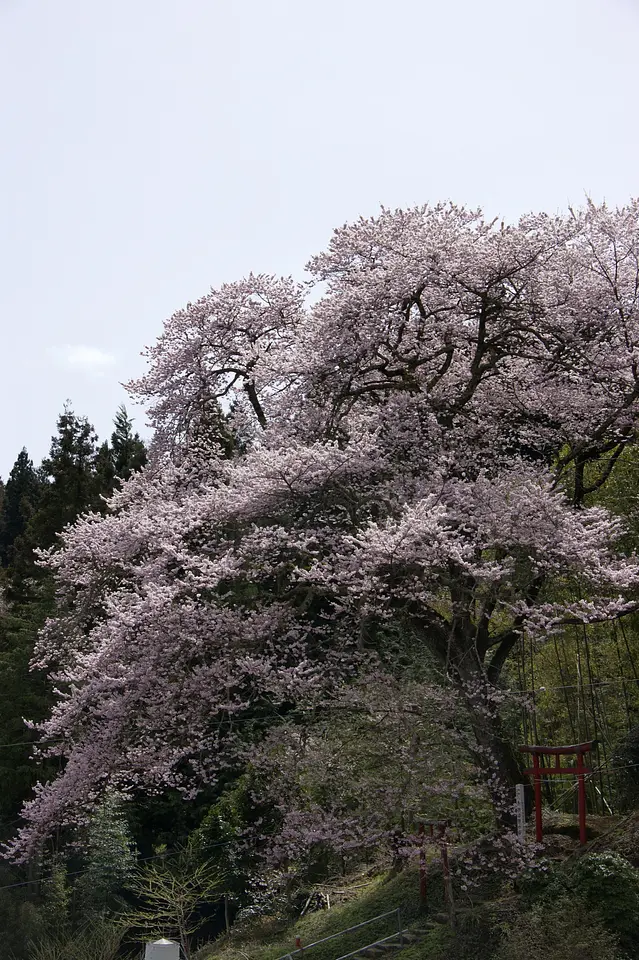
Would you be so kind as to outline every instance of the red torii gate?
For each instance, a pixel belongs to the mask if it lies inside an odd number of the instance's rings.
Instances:
[[[584,754],[590,752],[596,744],[596,740],[578,744],[554,747],[546,746],[520,746],[520,752],[531,754],[533,758],[533,768],[523,771],[527,775],[533,777],[533,781],[535,797],[536,837],[537,842],[541,842],[543,838],[541,803],[541,777],[545,775],[550,776],[567,774],[577,776],[578,784],[578,804],[580,844],[584,845],[586,841],[586,806],[585,775],[592,773],[592,769],[584,767]],[[576,755],[576,767],[560,767],[560,758],[564,755]],[[540,758],[544,755],[556,756],[556,763],[554,767],[540,767]]]

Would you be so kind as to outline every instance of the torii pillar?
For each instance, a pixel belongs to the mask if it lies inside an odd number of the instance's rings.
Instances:
[[[578,784],[578,802],[580,845],[586,844],[586,806],[585,775],[592,773],[592,769],[584,767],[584,754],[590,752],[596,744],[596,740],[578,744],[554,747],[546,746],[520,746],[520,752],[531,754],[533,758],[533,768],[523,771],[527,775],[533,777],[533,781],[535,797],[536,837],[537,842],[541,842],[543,838],[541,803],[541,777],[545,775],[550,776],[569,774],[577,776]],[[560,767],[560,759],[561,755],[576,755],[576,767]],[[556,763],[554,767],[540,767],[540,755],[556,756]]]

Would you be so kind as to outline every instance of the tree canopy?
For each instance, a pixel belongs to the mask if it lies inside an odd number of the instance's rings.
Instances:
[[[66,759],[64,769],[23,811],[28,823],[15,849],[27,856],[54,829],[81,817],[108,785],[127,790],[177,787],[189,797],[250,751],[245,725],[337,698],[358,671],[387,665],[394,642],[419,641],[446,674],[466,706],[498,815],[508,823],[504,793],[521,774],[501,729],[499,686],[501,671],[524,631],[544,640],[566,624],[611,621],[635,610],[639,565],[624,547],[622,520],[590,499],[605,485],[636,435],[639,393],[639,201],[619,210],[590,204],[565,216],[529,215],[514,225],[486,221],[480,212],[450,205],[392,211],[336,229],[326,251],[309,261],[310,285],[258,274],[211,291],[170,318],[148,356],[148,372],[129,387],[133,396],[149,403],[155,431],[150,464],[113,494],[107,515],[90,512],[62,533],[62,549],[49,552],[61,606],[40,637],[35,662],[50,669],[62,693],[42,729],[43,742]]]

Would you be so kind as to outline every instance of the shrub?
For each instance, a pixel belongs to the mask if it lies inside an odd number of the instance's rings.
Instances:
[[[548,960],[618,960],[620,956],[617,939],[579,898],[564,897],[551,905],[540,905],[521,915],[508,927],[495,955],[495,960],[527,960],[538,957]]]
[[[590,853],[579,859],[569,871],[568,876],[574,891],[585,903],[591,911],[595,911],[602,919],[609,930],[618,936],[621,944],[632,956],[639,956],[639,871],[630,864],[625,858],[614,852],[608,851],[601,853]]]

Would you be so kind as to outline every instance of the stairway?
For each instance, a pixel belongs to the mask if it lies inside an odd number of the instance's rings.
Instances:
[[[351,955],[354,960],[372,960],[393,954],[422,941],[429,931],[440,924],[426,922],[422,925],[423,929],[419,928],[398,932],[382,942],[377,942],[361,949]]]

